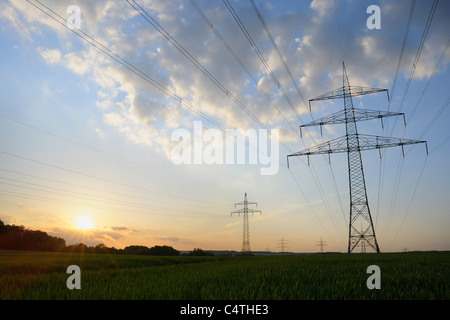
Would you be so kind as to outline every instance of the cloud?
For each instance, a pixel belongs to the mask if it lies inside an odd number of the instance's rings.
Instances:
[[[112,230],[117,231],[121,231],[128,230],[129,228],[121,226],[117,227],[110,227]]]
[[[319,16],[322,17],[326,14],[329,9],[333,6],[333,0],[313,0],[309,6],[317,12],[318,12]]]
[[[12,216],[8,216],[10,215],[6,216],[0,216],[0,220],[5,224],[15,224],[19,223],[16,221],[18,221],[16,217]],[[26,210],[28,209],[27,207]]]
[[[168,236],[170,237],[159,237],[157,238],[158,240],[167,241],[174,243],[181,241],[182,240],[178,237],[172,237]]]
[[[41,55],[47,63],[51,64],[58,63],[61,61],[61,56],[62,56],[61,52],[57,49],[48,49],[40,47],[38,47],[37,50]]]
[[[48,227],[44,229],[48,234],[66,239],[66,244],[68,245],[76,243],[83,243],[90,246],[94,246],[102,243],[108,246],[122,246],[122,243],[129,242],[130,236],[135,233],[134,231],[129,228],[121,226],[106,226],[96,225],[94,228],[86,230],[79,230],[71,228],[61,227]]]
[[[64,60],[65,67],[71,70],[76,74],[81,76],[82,75],[86,74],[91,68],[89,61],[91,61],[88,55],[86,55],[83,51],[81,54],[77,52],[77,53],[72,52],[65,55]]]

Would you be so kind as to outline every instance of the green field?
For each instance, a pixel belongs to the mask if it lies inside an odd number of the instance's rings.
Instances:
[[[337,299],[358,300],[362,299],[417,300],[448,300],[450,296],[450,252],[425,252],[369,254],[325,254],[281,256],[265,256],[163,257],[147,256],[11,251],[0,251],[0,298],[4,300],[13,299],[49,299],[53,300],[66,299],[89,299],[204,300],[270,300]],[[66,280],[71,275],[66,273],[67,266],[77,264],[81,270],[81,289],[68,290]],[[370,265],[378,265],[381,271],[381,289],[368,290],[366,283],[367,279],[370,275],[365,272]]]

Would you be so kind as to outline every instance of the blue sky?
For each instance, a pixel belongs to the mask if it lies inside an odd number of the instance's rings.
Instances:
[[[383,150],[381,161],[377,150],[362,153],[369,201],[381,251],[449,249],[449,208],[450,173],[447,163],[450,150],[448,120],[449,49],[445,51],[450,32],[450,4],[444,1],[438,3],[417,63],[413,67],[433,1],[416,1],[394,88],[394,82],[412,1],[317,1],[254,1],[278,47],[295,82],[295,86],[249,1],[229,1],[295,108],[294,112],[237,24],[224,2],[198,0],[194,1],[250,73],[246,72],[189,0],[159,1],[135,1],[237,100],[227,95],[125,1],[3,1],[0,6],[0,59],[2,74],[0,85],[0,218],[6,222],[43,230],[66,239],[68,243],[80,242],[120,247],[133,244],[173,246],[181,251],[195,248],[240,250],[242,242],[242,217],[229,215],[248,192],[249,200],[257,202],[262,214],[249,217],[251,249],[278,251],[281,238],[286,240],[287,250],[298,252],[315,252],[321,236],[330,251],[346,251],[348,230],[348,178],[346,154],[331,155],[331,167],[326,156],[310,157],[310,166],[301,158],[292,159],[288,171],[285,155],[344,134],[344,126],[324,126],[323,136],[315,129],[304,130],[303,140],[298,135],[299,115],[305,123],[343,109],[343,101],[315,102],[310,114],[305,101],[342,86],[342,60],[346,65],[351,85],[390,89],[390,105],[384,93],[354,99],[354,107],[405,112],[407,127],[401,120],[387,119],[383,129],[379,121],[357,123],[361,133],[426,140],[430,152],[428,156],[423,145],[405,147],[405,158],[400,147]],[[280,170],[276,175],[261,176],[259,165],[176,165],[171,161],[172,134],[178,127],[193,131],[194,121],[202,121],[205,128],[215,128],[208,118],[225,129],[278,129],[280,133]],[[47,10],[44,5],[67,20],[67,7],[74,4],[80,7],[81,30],[165,88],[164,93],[36,8]],[[373,3],[381,8],[381,29],[368,29],[366,8]],[[95,226],[86,231],[76,227],[78,216],[88,216]],[[249,111],[244,112],[236,100]]]

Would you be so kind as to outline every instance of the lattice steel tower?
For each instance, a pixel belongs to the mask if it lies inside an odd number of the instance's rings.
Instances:
[[[401,116],[405,119],[404,114],[392,112],[353,108],[352,96],[358,96],[386,91],[389,99],[388,89],[381,89],[362,87],[350,86],[345,66],[343,62],[343,86],[337,89],[308,101],[314,101],[344,98],[344,109],[322,118],[300,126],[300,135],[302,127],[313,126],[320,126],[322,132],[322,125],[329,124],[346,124],[346,135],[287,156],[289,167],[289,157],[307,155],[309,165],[309,155],[339,153],[347,152],[349,179],[350,203],[349,236],[348,243],[348,253],[351,253],[358,244],[365,248],[366,244],[376,252],[380,252],[369,207],[362,160],[360,151],[398,146],[402,147],[409,144],[426,143],[426,141],[422,141],[362,134],[358,133],[356,122],[375,119],[383,119],[384,117]],[[356,229],[361,225],[363,226],[361,230]]]
[[[286,242],[287,242],[284,238],[283,236],[282,239],[277,242],[281,242],[280,243],[279,247],[281,247],[281,254],[284,255],[286,246]]]
[[[243,234],[242,249],[242,253],[247,254],[251,253],[250,243],[249,228],[248,217],[248,213],[252,213],[252,215],[256,212],[263,213],[259,210],[251,209],[248,208],[248,205],[254,205],[258,206],[256,202],[249,202],[247,199],[247,193],[245,193],[244,201],[239,203],[235,203],[235,208],[239,205],[244,205],[243,209],[238,210],[231,212],[231,217],[233,213],[240,215],[242,212],[243,216]]]
[[[326,241],[323,241],[322,238],[322,236],[320,241],[317,241],[317,242],[316,246],[320,246],[320,252],[323,253],[323,247],[326,246],[327,246]]]

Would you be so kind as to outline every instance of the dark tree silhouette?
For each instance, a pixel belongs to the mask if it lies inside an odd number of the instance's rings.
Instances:
[[[77,253],[110,254],[124,254],[145,255],[168,256],[179,256],[180,252],[172,247],[168,246],[155,246],[151,248],[140,245],[134,245],[128,246],[123,249],[117,249],[113,247],[108,247],[103,244],[99,244],[96,246],[91,246],[81,243],[73,244],[66,246],[65,240],[61,238],[50,236],[45,232],[38,230],[28,230],[23,226],[9,225],[0,220],[0,250],[18,250],[41,251],[63,251]],[[198,256],[200,252],[196,252]]]
[[[147,246],[132,245],[130,246],[128,246],[123,249],[124,253],[125,254],[144,255],[150,255],[151,253],[150,248],[146,247]]]
[[[172,247],[171,246],[167,246],[163,245],[165,246],[155,246],[151,248],[150,249],[150,255],[163,256],[179,256],[180,254],[180,252]]]
[[[191,250],[188,254],[188,256],[214,256],[214,254],[210,252],[202,250],[201,248],[194,248],[192,252]]]
[[[61,238],[50,236],[45,232],[38,230],[27,230],[24,226],[6,225],[0,219],[0,249],[13,250],[47,251],[64,251],[66,248],[65,240]]]

